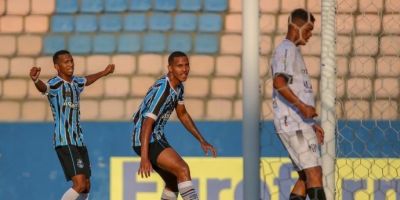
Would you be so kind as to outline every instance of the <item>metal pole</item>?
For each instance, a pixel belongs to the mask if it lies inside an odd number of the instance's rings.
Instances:
[[[336,139],[335,133],[336,123],[335,102],[336,94],[336,60],[335,54],[336,50],[335,37],[335,16],[336,0],[322,0],[322,23],[322,35],[321,50],[322,48],[321,57],[321,92],[320,96],[321,100],[321,125],[325,132],[325,143],[322,147],[322,165],[324,177],[324,186],[327,200],[335,200],[335,179]]]
[[[260,135],[259,131],[260,111],[259,75],[259,65],[258,61],[259,57],[259,0],[242,0],[243,8],[243,38],[242,42],[243,46],[242,65],[243,91],[243,131],[242,135],[243,139],[243,151],[244,173],[243,181],[244,185],[243,192],[243,200],[255,200],[260,199]]]

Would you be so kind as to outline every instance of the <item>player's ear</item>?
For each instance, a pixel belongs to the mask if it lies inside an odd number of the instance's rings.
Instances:
[[[172,72],[172,66],[170,65],[168,65],[168,71],[171,72]]]

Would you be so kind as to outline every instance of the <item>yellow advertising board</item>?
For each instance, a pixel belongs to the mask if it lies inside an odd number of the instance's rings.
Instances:
[[[400,199],[400,159],[337,159],[336,190],[336,199],[343,200],[378,200],[382,199],[391,200]],[[242,158],[237,157],[221,158],[212,158],[186,157],[184,158],[190,167],[192,179],[201,200],[243,200],[243,193],[242,189],[243,183],[243,169]],[[164,184],[160,177],[154,172],[149,179],[141,178],[137,173],[140,162],[140,158],[118,157],[112,157],[110,164],[110,200],[153,200],[160,199]],[[260,170],[261,188],[261,199],[266,200],[287,200],[290,190],[297,178],[297,173],[293,171],[291,161],[287,158],[262,158]]]

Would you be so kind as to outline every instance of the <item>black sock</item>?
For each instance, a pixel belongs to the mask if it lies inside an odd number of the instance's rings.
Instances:
[[[289,200],[305,200],[306,198],[306,196],[301,196],[297,194],[291,193],[290,196]]]
[[[316,187],[314,188],[309,188],[307,189],[307,193],[310,199],[311,200],[326,200],[325,193],[323,187]]]

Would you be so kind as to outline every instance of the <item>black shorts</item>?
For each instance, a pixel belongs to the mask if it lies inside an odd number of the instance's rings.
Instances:
[[[161,152],[165,149],[171,147],[168,142],[165,138],[160,139],[162,140],[156,140],[153,142],[149,144],[149,158],[152,165],[153,169],[157,171],[159,169],[160,169],[158,165],[157,164],[157,159]],[[137,155],[141,156],[141,146],[134,146],[133,149],[137,154]]]
[[[81,146],[68,145],[70,146],[59,146],[55,148],[62,167],[67,181],[71,180],[73,176],[80,174],[85,174],[86,178],[90,178],[91,174],[91,170],[89,158],[87,149],[85,146],[79,147]]]

